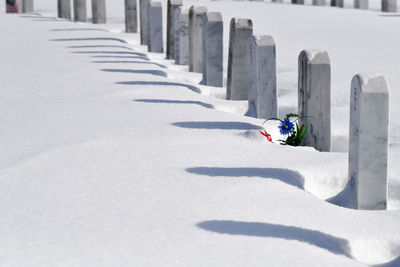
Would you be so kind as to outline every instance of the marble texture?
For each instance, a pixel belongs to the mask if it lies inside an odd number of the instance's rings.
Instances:
[[[304,5],[304,0],[291,0],[291,3],[294,4],[299,4]]]
[[[202,41],[203,35],[203,17],[202,19],[203,14],[207,12],[207,8],[203,6],[192,6],[189,11],[189,72],[195,72],[202,73],[202,67],[203,55],[202,57],[203,49],[203,39]]]
[[[252,35],[249,39],[248,43],[249,51],[248,63],[249,75],[249,92],[248,96],[249,108],[255,110],[257,119],[258,118],[266,119],[278,117],[278,103],[276,67],[276,50],[275,43],[272,37],[267,35],[260,36]]]
[[[209,13],[204,13],[203,16],[203,77],[202,84],[217,87],[223,87],[223,21],[221,13],[217,12],[211,12]]]
[[[369,9],[369,0],[354,0],[354,8],[358,9],[367,10]]]
[[[166,58],[169,59],[175,59],[175,36],[176,10],[178,7],[182,6],[182,0],[168,0],[167,15],[167,32],[166,36],[167,40],[166,47]]]
[[[382,12],[397,12],[397,0],[382,0]]]
[[[343,8],[344,6],[344,0],[331,0],[330,5],[333,6],[339,7]]]
[[[331,71],[330,60],[327,52],[318,50],[304,50],[299,54],[298,65],[298,112],[301,117],[299,121],[303,125],[309,120],[310,124],[308,132],[303,142],[304,145],[313,147],[320,151],[325,151],[329,152],[331,149]]]
[[[58,18],[71,19],[71,1],[69,0],[58,0],[57,5],[58,14]]]
[[[92,23],[95,24],[105,24],[106,22],[106,0],[92,0]]]
[[[283,3],[283,0],[270,0],[274,3]]]
[[[87,15],[86,0],[73,0],[74,7],[73,5],[74,13],[74,21],[79,22],[87,22]]]
[[[387,179],[388,159],[389,117],[389,93],[387,84],[385,78],[379,75],[363,74],[358,74],[353,79],[351,83],[350,123],[349,127],[350,131],[349,142],[349,176],[350,184],[355,188],[357,205],[359,209],[364,209],[375,210],[386,209],[387,205],[388,183]]]
[[[34,12],[34,0],[23,0],[22,12],[25,13],[30,13]]]
[[[321,6],[325,6],[326,4],[326,0],[312,0],[312,5]]]
[[[175,40],[175,64],[180,65],[189,65],[189,9],[182,10],[182,7],[178,7],[175,11],[176,12],[175,19],[176,17]]]
[[[148,7],[149,0],[139,0],[140,5],[139,9],[140,11],[140,35],[141,45],[147,45],[147,38],[148,40],[147,33],[147,5]]]
[[[230,25],[229,43],[228,66],[226,99],[231,100],[248,100],[249,78],[249,72],[247,64],[248,52],[248,41],[253,33],[252,21],[250,19],[232,18]]]
[[[162,19],[162,6],[161,2],[149,1],[147,8],[147,19],[148,17],[147,23],[148,27],[147,28],[147,44],[149,52],[153,52],[162,53],[163,51],[163,35],[162,28],[163,30]]]
[[[137,0],[125,0],[125,29],[127,33],[137,33],[137,8]]]

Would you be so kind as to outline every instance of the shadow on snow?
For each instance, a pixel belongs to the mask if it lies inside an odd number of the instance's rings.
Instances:
[[[260,178],[273,179],[278,180],[289,185],[304,189],[304,177],[297,172],[292,170],[277,168],[253,168],[239,167],[233,168],[225,167],[227,168],[219,167],[195,167],[186,169],[186,171],[193,174],[204,175],[212,177],[253,177]]]

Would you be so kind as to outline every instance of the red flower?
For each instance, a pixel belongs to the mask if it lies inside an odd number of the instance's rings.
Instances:
[[[269,142],[273,142],[272,141],[271,135],[266,132],[266,130],[263,131],[265,132],[259,131],[262,135],[266,137]]]

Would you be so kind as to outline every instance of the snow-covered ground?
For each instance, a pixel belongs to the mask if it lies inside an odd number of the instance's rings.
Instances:
[[[0,124],[0,237],[0,266],[361,266],[391,262],[383,266],[400,266],[400,182],[398,162],[400,158],[400,108],[397,104],[400,97],[399,42],[400,15],[379,13],[379,1],[372,1],[372,11],[350,10],[351,1],[346,1],[346,8],[302,6],[264,2],[212,1],[184,1],[185,8],[195,4],[208,6],[209,11],[220,11],[224,18],[225,66],[227,59],[228,24],[232,16],[253,18],[255,33],[273,35],[277,45],[277,55],[280,115],[297,109],[297,56],[303,48],[319,48],[327,50],[332,61],[333,153],[322,153],[306,147],[294,148],[270,144],[257,131],[263,121],[242,115],[248,110],[246,101],[224,101],[224,90],[197,85],[202,75],[187,72],[187,68],[164,59],[164,55],[148,53],[139,43],[139,34],[123,34],[123,0],[108,1],[109,25],[96,25],[57,20],[55,0],[35,0],[37,14],[13,15],[0,13]],[[391,91],[391,122],[389,184],[389,211],[363,211],[344,208],[325,201],[342,191],[347,181],[347,154],[350,80],[358,72],[380,72],[387,78]],[[165,21],[166,1],[163,2]]]

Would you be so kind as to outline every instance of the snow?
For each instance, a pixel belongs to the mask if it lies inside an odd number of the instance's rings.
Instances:
[[[54,0],[35,0],[37,14],[13,15],[0,13],[1,96],[0,101],[0,181],[0,261],[2,266],[365,266],[371,264],[399,266],[400,244],[400,180],[399,176],[400,138],[397,130],[400,120],[398,104],[400,77],[396,64],[400,59],[398,51],[400,21],[398,16],[378,13],[379,1],[371,1],[372,11],[352,10],[348,0],[345,9],[294,5],[263,2],[213,1],[185,1],[183,5],[204,4],[211,11],[221,11],[224,19],[225,67],[227,62],[228,25],[232,16],[253,18],[255,33],[273,35],[277,46],[277,56],[280,115],[297,110],[297,56],[302,49],[315,48],[327,50],[332,63],[333,153],[322,153],[308,147],[292,148],[269,143],[257,132],[264,121],[243,115],[247,112],[247,101],[225,101],[223,89],[198,85],[202,75],[187,72],[187,67],[175,65],[160,54],[147,53],[145,47],[140,45],[138,34],[123,34],[123,0],[108,1],[109,25],[95,25],[57,20]],[[347,154],[350,80],[359,72],[380,72],[387,78],[391,91],[391,125],[388,211],[366,211],[349,209],[326,202],[345,188],[347,180]],[[165,21],[166,1],[162,1]]]

